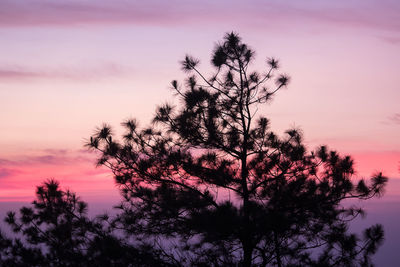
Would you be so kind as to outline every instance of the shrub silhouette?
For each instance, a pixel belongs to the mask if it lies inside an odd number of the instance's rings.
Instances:
[[[149,246],[144,244],[126,244],[124,240],[115,235],[115,229],[106,226],[105,219],[90,219],[87,215],[87,204],[83,202],[72,192],[60,190],[58,181],[50,180],[37,187],[36,198],[32,207],[24,207],[20,209],[19,219],[14,212],[9,212],[5,220],[12,228],[13,232],[21,234],[25,239],[10,239],[0,233],[0,266],[121,266],[129,264],[135,266],[167,266],[159,257],[158,253]]]
[[[103,125],[90,139],[87,146],[99,154],[98,163],[111,169],[124,200],[116,207],[119,211],[115,217],[102,216],[90,221],[84,212],[85,205],[68,192],[60,193],[62,197],[48,202],[53,204],[43,207],[44,203],[34,202],[34,210],[21,209],[22,218],[17,224],[14,213],[10,213],[7,220],[17,230],[22,231],[28,243],[37,244],[39,238],[46,246],[48,253],[32,251],[9,253],[14,260],[18,253],[26,255],[39,263],[45,260],[72,266],[86,257],[93,262],[102,258],[111,265],[121,263],[136,265],[211,266],[368,266],[372,264],[370,258],[382,242],[384,236],[382,226],[376,225],[365,230],[362,237],[348,232],[349,222],[364,212],[361,208],[342,202],[348,199],[366,200],[382,194],[387,179],[379,173],[374,175],[368,183],[363,180],[353,181],[353,162],[350,156],[343,156],[322,146],[314,151],[308,151],[298,130],[290,128],[282,138],[270,130],[268,118],[257,115],[257,107],[269,102],[277,92],[288,84],[290,78],[278,73],[279,63],[274,58],[267,59],[267,70],[262,73],[249,70],[255,54],[235,33],[228,33],[213,51],[211,61],[215,72],[208,78],[198,70],[199,60],[187,55],[182,62],[182,70],[189,75],[184,82],[172,81],[171,85],[182,105],[177,107],[167,104],[158,107],[153,122],[149,127],[139,128],[137,121],[133,119],[122,122],[126,132],[120,141],[115,137],[109,125]],[[19,241],[4,239],[7,247],[23,247]],[[50,224],[42,235],[41,220]],[[51,182],[44,187],[48,190],[58,184]],[[59,218],[61,224],[56,224],[54,217]],[[52,244],[52,238],[59,240]],[[60,210],[57,203],[63,204]],[[56,242],[65,240],[61,245]]]

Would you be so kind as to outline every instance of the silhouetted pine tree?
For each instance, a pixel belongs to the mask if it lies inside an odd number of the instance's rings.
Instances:
[[[12,211],[5,220],[18,236],[10,239],[0,232],[0,266],[244,266],[371,266],[370,257],[383,241],[383,229],[379,224],[366,229],[361,237],[348,232],[349,223],[364,212],[361,208],[342,202],[348,199],[365,200],[381,194],[388,179],[379,174],[374,175],[368,185],[364,180],[352,181],[353,161],[349,156],[343,156],[322,146],[315,151],[309,153],[302,142],[301,134],[295,129],[288,130],[283,138],[270,131],[268,118],[256,115],[257,107],[270,101],[274,94],[288,84],[288,77],[276,74],[279,63],[274,59],[267,59],[268,69],[263,73],[253,72],[248,69],[255,53],[233,33],[229,33],[214,50],[211,61],[216,71],[207,79],[198,69],[199,60],[188,56],[182,62],[183,70],[190,75],[183,84],[173,81],[172,86],[182,103],[180,108],[164,105],[158,108],[152,127],[139,129],[135,120],[123,122],[126,132],[121,142],[114,139],[109,126],[103,125],[91,139],[87,146],[101,153],[97,164],[109,167],[114,174],[124,200],[116,207],[120,212],[114,217],[103,215],[91,220],[87,215],[87,205],[72,192],[60,190],[58,182],[51,180],[38,187],[33,207],[22,207],[19,217]]]
[[[126,235],[152,242],[173,265],[242,266],[338,266],[371,265],[370,259],[383,239],[383,229],[379,224],[366,229],[362,237],[348,232],[349,222],[364,212],[361,208],[342,204],[345,199],[368,199],[381,194],[387,179],[380,174],[374,175],[368,184],[362,180],[355,182],[351,179],[354,172],[352,157],[343,156],[322,146],[315,151],[309,152],[302,142],[302,135],[295,129],[289,129],[282,138],[269,130],[269,119],[256,115],[258,106],[269,102],[276,93],[288,84],[289,77],[276,73],[280,64],[273,58],[267,60],[267,69],[262,73],[250,71],[250,65],[254,58],[254,52],[234,33],[228,33],[212,53],[211,63],[216,71],[208,78],[198,70],[199,60],[187,55],[182,62],[182,68],[189,76],[183,84],[172,80],[172,86],[182,103],[179,108],[166,104],[158,108],[151,127],[139,129],[135,120],[128,120],[123,123],[126,133],[121,141],[115,139],[109,126],[104,125],[90,138],[89,147],[101,153],[98,164],[111,168],[124,200],[119,207],[121,211],[111,223]],[[79,235],[72,239],[69,232],[67,242],[75,244],[82,242]]]

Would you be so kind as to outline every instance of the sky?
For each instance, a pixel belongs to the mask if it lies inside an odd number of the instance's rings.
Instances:
[[[256,52],[256,62],[251,66],[257,70],[265,70],[265,59],[273,56],[280,60],[281,70],[292,78],[288,88],[280,92],[270,104],[260,109],[259,113],[270,118],[272,129],[279,134],[292,127],[301,128],[309,151],[322,144],[354,157],[358,177],[367,177],[379,170],[392,179],[400,179],[400,74],[400,2],[395,0],[350,0],[326,1],[306,0],[194,1],[190,0],[148,1],[97,0],[93,1],[0,0],[0,202],[8,203],[33,200],[34,187],[49,178],[57,178],[65,188],[70,188],[88,201],[118,200],[118,195],[109,170],[95,167],[95,156],[84,148],[84,144],[97,127],[105,122],[115,127],[117,132],[123,119],[135,117],[145,126],[151,119],[156,106],[174,99],[169,87],[170,80],[184,78],[178,62],[188,53],[201,60],[200,70],[210,74],[210,55],[214,46],[227,32],[236,31]],[[400,191],[393,181],[387,191],[386,202],[400,201]]]

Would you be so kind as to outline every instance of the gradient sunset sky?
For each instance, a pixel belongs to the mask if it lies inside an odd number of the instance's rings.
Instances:
[[[70,188],[91,203],[105,202],[115,204],[118,196],[110,171],[103,168],[95,168],[95,156],[84,148],[84,144],[97,127],[106,121],[119,132],[121,121],[131,117],[137,118],[144,126],[150,121],[158,104],[174,101],[169,85],[172,79],[182,80],[183,76],[178,62],[188,53],[201,60],[200,70],[210,74],[210,56],[216,42],[220,41],[226,32],[236,31],[256,52],[256,61],[252,67],[262,72],[268,56],[280,59],[281,70],[292,78],[288,88],[280,92],[270,104],[260,109],[259,113],[270,117],[272,130],[282,135],[286,129],[296,127],[302,129],[309,151],[324,143],[342,154],[351,154],[355,160],[356,177],[368,177],[376,171],[381,171],[390,178],[387,193],[381,202],[373,202],[368,208],[372,219],[365,224],[380,222],[384,224],[387,240],[377,256],[379,266],[389,266],[398,261],[400,204],[400,0],[251,0],[243,1],[221,0],[170,0],[166,1],[78,0],[73,1],[51,0],[0,0],[0,216],[5,210],[33,200],[35,187],[47,178],[57,178],[63,188]]]
[[[110,171],[94,167],[94,156],[83,148],[85,141],[101,123],[106,122],[118,129],[121,121],[130,117],[138,118],[144,126],[151,119],[156,105],[174,99],[168,87],[171,80],[183,78],[178,62],[187,52],[201,59],[201,71],[210,72],[210,54],[215,44],[226,32],[235,31],[256,51],[258,57],[253,69],[262,70],[265,66],[265,58],[273,56],[280,60],[281,70],[291,76],[290,86],[276,96],[273,102],[259,111],[271,119],[272,127],[278,134],[293,126],[302,129],[310,150],[323,143],[345,154],[351,154],[355,159],[358,176],[367,177],[375,171],[382,171],[391,178],[399,177],[400,145],[400,1],[353,1],[281,1],[120,1],[37,1],[1,0],[0,5],[0,150],[0,201],[32,200],[35,185],[47,178],[54,177],[86,198],[93,199],[116,196]]]

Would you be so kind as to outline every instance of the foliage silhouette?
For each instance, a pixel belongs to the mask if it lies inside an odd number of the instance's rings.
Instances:
[[[88,146],[101,153],[97,164],[111,168],[125,201],[120,206],[122,211],[114,221],[128,234],[143,235],[149,239],[163,239],[167,245],[163,248],[168,253],[184,264],[239,265],[316,266],[351,266],[355,264],[368,265],[373,254],[383,239],[383,228],[379,225],[366,229],[362,238],[348,232],[349,221],[363,213],[361,208],[342,205],[344,199],[368,199],[381,194],[387,179],[379,173],[373,176],[369,185],[362,180],[356,183],[352,182],[353,162],[349,156],[343,156],[322,146],[313,152],[308,152],[302,141],[302,135],[295,129],[290,129],[282,139],[270,130],[268,118],[256,116],[257,106],[269,102],[277,92],[288,84],[289,77],[276,73],[279,66],[277,59],[267,59],[268,68],[265,73],[254,72],[249,70],[255,54],[235,33],[228,33],[213,52],[211,62],[216,71],[208,78],[198,70],[199,60],[188,55],[181,63],[183,71],[189,74],[183,85],[174,80],[171,84],[182,104],[180,108],[168,104],[158,107],[152,125],[147,128],[139,129],[135,120],[128,120],[123,123],[126,132],[121,142],[115,139],[109,126],[105,124],[92,136]]]
[[[18,265],[28,262],[43,266],[50,262],[57,265],[98,264],[114,265],[131,263],[131,265],[214,266],[371,266],[371,257],[383,240],[383,229],[379,224],[364,230],[363,237],[348,232],[350,221],[363,214],[363,209],[343,202],[349,199],[365,200],[382,194],[387,179],[379,173],[374,175],[368,184],[364,180],[354,181],[353,161],[350,156],[343,156],[322,146],[311,152],[303,145],[301,133],[295,129],[288,130],[282,138],[269,130],[269,119],[256,115],[258,106],[269,102],[277,92],[288,84],[290,78],[278,73],[279,65],[276,59],[267,59],[267,72],[261,73],[249,70],[255,54],[235,33],[228,33],[213,51],[211,62],[215,70],[209,79],[198,70],[199,60],[187,55],[182,62],[182,70],[189,75],[183,84],[172,81],[172,88],[183,104],[179,107],[166,104],[158,107],[152,125],[141,129],[133,118],[122,123],[127,132],[119,142],[108,125],[101,126],[87,143],[88,147],[99,153],[98,164],[110,168],[124,200],[116,208],[119,212],[114,217],[104,216],[91,220],[86,216],[86,206],[71,193],[59,190],[57,182],[50,181],[39,187],[34,207],[21,209],[22,217],[18,220],[14,213],[9,213],[7,221],[15,230],[23,235],[30,246],[25,246],[20,240],[0,236],[0,246],[7,249],[0,253],[1,261]]]
[[[125,240],[116,236],[114,228],[107,227],[105,218],[91,220],[87,215],[87,204],[83,202],[73,193],[69,191],[62,191],[55,180],[50,180],[37,187],[36,195],[37,199],[32,203],[34,207],[24,207],[20,209],[20,215],[18,219],[15,212],[9,212],[5,220],[12,228],[14,232],[19,234],[23,239],[17,238],[11,239],[0,233],[0,266],[122,266],[130,264],[130,266],[168,266],[161,259],[158,253],[149,246],[144,244],[127,244]]]

